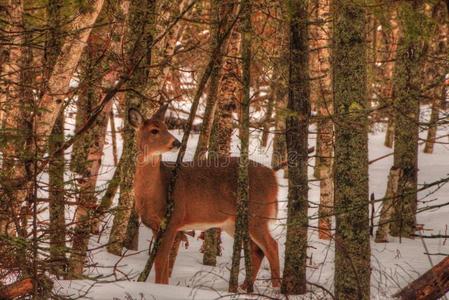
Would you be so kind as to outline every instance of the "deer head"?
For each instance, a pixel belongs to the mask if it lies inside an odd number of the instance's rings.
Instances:
[[[137,148],[139,153],[139,160],[145,162],[150,161],[152,157],[157,156],[163,153],[179,148],[181,144],[169,131],[164,121],[164,118],[168,105],[164,105],[149,119],[145,119],[139,110],[132,108],[128,110],[128,122],[136,131]]]

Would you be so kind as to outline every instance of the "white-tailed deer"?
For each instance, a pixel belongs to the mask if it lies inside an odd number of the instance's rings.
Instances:
[[[189,229],[198,230],[205,230],[211,228],[221,228],[230,235],[234,235],[236,214],[238,166],[239,158],[229,158],[213,161],[207,160],[195,162],[187,162],[182,165],[178,173],[173,195],[175,206],[171,220],[165,233],[155,259],[156,283],[162,283],[167,284],[169,279],[169,253],[172,247],[177,232]],[[149,119],[145,119],[136,109],[129,109],[128,114],[128,121],[136,130],[137,145],[139,154],[134,183],[134,191],[136,199],[136,209],[142,222],[156,233],[164,216],[167,197],[167,189],[174,163],[161,163],[161,154],[178,148],[180,143],[168,130],[164,122],[165,111],[167,107],[163,106]],[[275,219],[277,214],[277,182],[272,169],[251,160],[249,167],[249,232],[251,240],[252,279],[254,282],[264,256],[268,258],[271,270],[272,282],[273,287],[280,287],[280,275],[278,249],[278,244],[270,234],[269,223]]]

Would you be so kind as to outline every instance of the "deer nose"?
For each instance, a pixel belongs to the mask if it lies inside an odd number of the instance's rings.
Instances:
[[[180,148],[181,144],[181,142],[179,140],[175,139],[172,144],[172,147],[175,148]]]

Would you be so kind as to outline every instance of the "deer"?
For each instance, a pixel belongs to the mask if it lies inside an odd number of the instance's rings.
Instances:
[[[239,157],[233,157],[214,161],[183,162],[180,167],[172,195],[174,203],[174,211],[166,229],[154,261],[155,273],[155,283],[168,284],[170,275],[169,254],[178,232],[189,230],[206,230],[212,228],[220,228],[232,237],[234,236],[237,211],[237,188]],[[180,141],[169,132],[164,120],[168,105],[164,105],[147,120],[137,109],[131,108],[127,112],[128,122],[135,130],[136,144],[138,154],[134,181],[135,207],[141,222],[156,234],[163,219],[167,200],[168,186],[174,164],[161,161],[161,154],[177,150],[181,145]],[[272,286],[277,289],[280,285],[280,273],[278,244],[271,234],[269,225],[277,216],[277,200],[278,186],[274,171],[270,168],[251,160],[248,171],[249,178],[248,227],[250,239],[252,274],[250,281],[254,282],[264,257],[267,257],[270,266]],[[245,288],[247,282],[240,287]]]

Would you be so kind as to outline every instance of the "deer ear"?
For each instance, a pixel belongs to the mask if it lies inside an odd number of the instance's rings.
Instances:
[[[152,117],[151,119],[155,120],[164,121],[165,119],[165,114],[167,110],[168,106],[168,104],[163,104],[158,110]]]
[[[135,128],[137,128],[141,126],[144,120],[143,116],[142,115],[138,110],[134,108],[130,108],[128,111],[128,121],[131,126]]]

